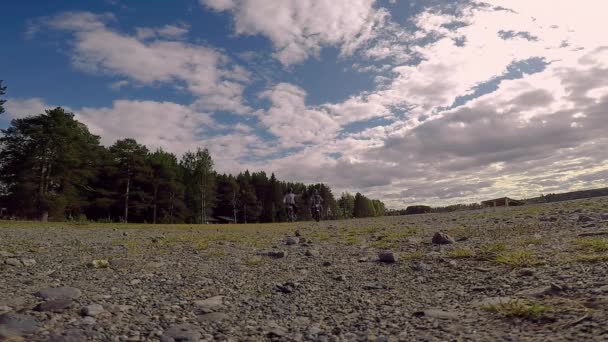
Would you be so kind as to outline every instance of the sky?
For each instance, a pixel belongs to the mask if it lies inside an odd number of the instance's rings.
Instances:
[[[7,88],[5,112],[0,118],[0,128],[8,128],[11,119],[34,115],[58,106],[69,110],[108,146],[120,139],[131,137],[153,150],[159,148],[181,155],[198,147],[210,149],[218,173],[263,170],[285,180],[330,184],[337,196],[343,191],[360,192],[385,202],[388,208],[402,208],[414,204],[442,205],[475,202],[501,196],[519,198],[564,191],[608,186],[608,24],[608,2],[601,0],[298,0],[159,0],[39,1],[25,0],[4,4],[1,35],[0,76]]]

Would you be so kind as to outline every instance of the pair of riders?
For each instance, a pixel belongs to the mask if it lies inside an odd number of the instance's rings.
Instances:
[[[287,193],[284,197],[283,201],[287,210],[287,214],[289,219],[293,219],[294,216],[297,209],[296,201],[295,200],[296,196],[293,192],[293,188],[289,188]],[[318,190],[316,188],[310,200],[311,204],[311,210],[317,207],[322,205],[323,199],[320,195]]]

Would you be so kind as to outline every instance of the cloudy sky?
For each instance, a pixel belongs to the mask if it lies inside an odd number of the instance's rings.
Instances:
[[[0,128],[8,127],[10,119],[37,113],[58,105],[69,109],[108,145],[121,138],[132,137],[151,148],[159,147],[179,154],[198,146],[210,148],[218,172],[237,172],[244,169],[274,171],[280,179],[327,183],[337,191],[360,191],[396,209],[419,202],[435,205],[477,201],[497,196],[521,197],[608,185],[608,0],[469,0],[221,0],[129,1],[125,0],[85,1],[23,1],[4,4],[1,33],[0,76],[8,87],[6,113],[0,119]]]

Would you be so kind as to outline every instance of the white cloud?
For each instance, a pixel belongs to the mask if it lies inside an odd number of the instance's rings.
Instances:
[[[149,27],[140,27],[136,28],[136,35],[139,40],[144,40],[152,38],[162,38],[178,40],[183,39],[189,30],[187,26],[181,25],[166,25],[164,26],[155,28]]]
[[[10,119],[24,118],[28,116],[34,116],[45,112],[45,110],[54,108],[57,106],[47,105],[44,100],[44,99],[36,97],[37,98],[9,98],[4,105],[7,114]]]
[[[328,45],[339,46],[343,55],[350,55],[375,36],[375,31],[384,21],[388,15],[387,10],[374,8],[375,0],[293,0],[277,1],[255,0],[200,0],[203,5],[218,11],[230,11],[234,16],[234,29],[237,34],[247,35],[252,34],[260,34],[270,38],[275,48],[275,57],[285,65],[298,63],[311,56],[316,56],[322,47]]]
[[[85,12],[69,12],[50,18],[45,18],[45,23],[54,29],[72,31],[74,35],[72,63],[79,68],[91,72],[101,72],[126,77],[143,84],[153,84],[158,82],[172,84],[184,82],[188,91],[199,98],[197,102],[199,108],[207,110],[226,110],[244,114],[251,109],[244,104],[243,95],[244,84],[249,80],[249,73],[241,67],[231,65],[230,59],[217,49],[176,41],[157,39],[146,41],[108,29],[106,22],[113,17],[106,15],[97,15]],[[155,35],[177,34],[176,28],[166,27],[154,31]]]

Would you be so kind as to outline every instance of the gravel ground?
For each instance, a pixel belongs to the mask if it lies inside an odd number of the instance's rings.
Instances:
[[[87,224],[78,226],[33,224],[27,227],[0,221],[0,338],[9,341],[303,341],[545,341],[608,340],[608,197],[559,203],[442,214],[432,214],[312,223],[224,226],[136,227]]]

